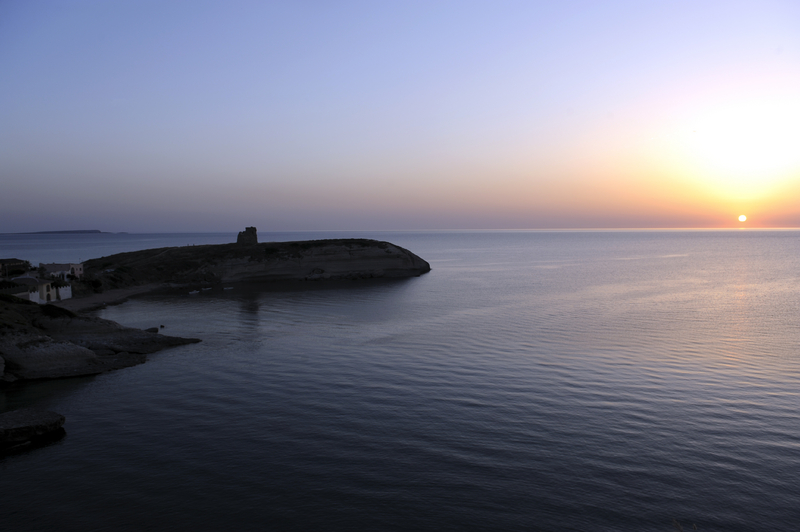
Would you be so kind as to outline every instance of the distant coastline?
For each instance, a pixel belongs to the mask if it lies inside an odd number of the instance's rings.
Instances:
[[[28,232],[14,233],[10,234],[99,234],[105,232],[95,229],[89,230],[71,230],[49,231]]]

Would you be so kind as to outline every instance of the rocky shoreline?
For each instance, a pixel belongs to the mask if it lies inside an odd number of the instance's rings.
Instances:
[[[156,328],[142,330],[125,327],[113,321],[76,314],[123,302],[132,296],[168,287],[185,286],[208,286],[231,282],[268,281],[316,281],[342,279],[395,278],[417,276],[431,271],[428,263],[408,250],[387,242],[363,239],[342,239],[258,244],[255,228],[246,228],[235,244],[164,248],[117,254],[84,262],[85,278],[73,283],[75,298],[41,305],[12,296],[0,294],[0,386],[19,381],[93,375],[146,362],[146,355],[165,348],[199,342],[199,339],[165,336]],[[57,413],[34,409],[22,409],[0,414],[0,455],[55,440],[63,434],[64,417]]]
[[[147,355],[165,348],[199,342],[199,339],[174,337],[122,326],[115,322],[94,317],[80,316],[68,310],[52,305],[39,305],[11,296],[0,296],[0,382],[13,382],[21,380],[58,378],[96,374],[144,363]]]
[[[145,331],[121,326],[115,322],[94,317],[84,317],[54,305],[41,305],[12,296],[0,295],[0,387],[23,381],[92,375],[145,363],[146,355],[165,348],[199,342],[199,339],[166,336],[158,333],[158,329]],[[0,455],[25,450],[52,442],[64,435],[64,416],[54,412],[25,408],[0,414]]]
[[[55,378],[95,374],[143,363],[147,354],[169,347],[197,342],[201,340],[164,336],[154,329],[146,331],[124,327],[112,321],[76,314],[124,301],[131,296],[171,286],[208,286],[227,282],[266,281],[390,278],[417,276],[431,271],[428,263],[408,250],[387,242],[365,239],[338,239],[292,242],[258,243],[256,229],[251,226],[239,234],[238,243],[214,245],[162,248],[123,253],[84,262],[84,279],[73,282],[77,297],[41,306],[12,296],[0,296],[0,384],[19,380]]]

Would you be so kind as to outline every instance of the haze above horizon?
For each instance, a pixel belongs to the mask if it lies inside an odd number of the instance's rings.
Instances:
[[[736,2],[470,2],[336,3],[187,2],[9,2],[0,6],[0,233],[50,231],[81,226],[116,232],[238,231],[251,225],[268,230],[344,230],[800,227],[800,3],[786,1]]]

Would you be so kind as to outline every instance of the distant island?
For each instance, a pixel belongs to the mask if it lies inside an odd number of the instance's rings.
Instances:
[[[99,234],[104,232],[93,228],[92,230],[72,230],[50,231],[27,232],[19,233],[14,234]]]

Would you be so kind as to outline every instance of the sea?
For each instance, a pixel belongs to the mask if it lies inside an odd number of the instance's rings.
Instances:
[[[142,365],[97,376],[15,384],[0,390],[0,411],[35,405],[66,415],[66,437],[50,445],[0,459],[0,531],[268,530],[731,531],[797,531],[800,519],[800,231],[643,231],[333,232],[259,233],[259,241],[362,237],[391,241],[430,261],[432,272],[410,279],[221,286],[196,294],[180,291],[144,295],[93,313],[131,327],[163,327],[162,334],[201,338],[202,343],[156,352]],[[204,234],[0,235],[0,256],[47,262],[76,261],[136,249],[232,242],[234,233]]]

